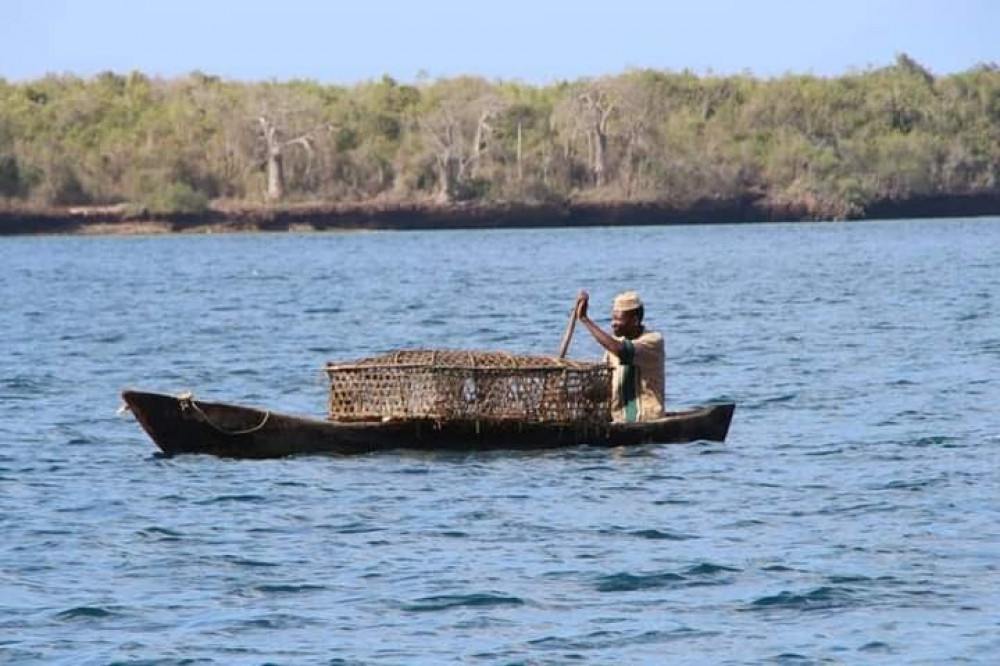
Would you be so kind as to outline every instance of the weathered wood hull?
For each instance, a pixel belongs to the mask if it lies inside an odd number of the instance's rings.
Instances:
[[[272,458],[306,454],[357,454],[398,449],[437,450],[546,449],[585,444],[595,446],[624,446],[651,443],[681,443],[703,440],[721,442],[725,440],[735,405],[723,404],[669,414],[658,421],[625,424],[613,423],[598,425],[539,423],[513,423],[437,422],[429,420],[415,420],[380,422],[336,422],[291,416],[259,409],[145,392],[126,390],[121,395],[139,423],[160,449],[166,454],[197,453],[236,458]]]

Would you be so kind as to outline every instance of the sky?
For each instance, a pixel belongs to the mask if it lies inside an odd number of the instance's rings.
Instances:
[[[124,73],[134,70],[169,79],[197,70],[235,80],[308,79],[346,85],[387,75],[406,82],[466,74],[537,84],[619,73],[631,67],[776,77],[789,72],[831,76],[890,64],[904,51],[937,75],[963,71],[983,62],[1000,62],[1000,0],[292,0],[2,0],[0,7],[0,77],[17,82],[65,72],[87,77],[106,70]]]

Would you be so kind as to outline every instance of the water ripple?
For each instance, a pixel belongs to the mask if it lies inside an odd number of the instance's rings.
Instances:
[[[847,608],[858,604],[856,591],[851,588],[835,586],[823,586],[801,593],[797,593],[786,591],[756,599],[751,604],[751,610],[813,611]]]
[[[531,664],[992,663],[1000,601],[990,584],[1000,568],[996,466],[1000,419],[989,407],[1000,401],[995,300],[1000,291],[1000,225],[996,219],[884,223],[696,226],[531,231],[0,239],[0,563],[0,661],[22,664],[439,664]],[[313,416],[325,412],[322,365],[407,347],[502,348],[515,353],[553,353],[579,287],[590,287],[599,324],[616,291],[633,287],[643,292],[650,324],[666,336],[668,404],[678,408],[718,400],[740,404],[727,443],[612,449],[589,447],[544,452],[412,453],[239,462],[204,456],[160,457],[133,418],[114,416],[123,386],[199,394]],[[596,360],[602,349],[578,327],[569,355]],[[593,262],[595,247],[630,260]]]
[[[653,529],[645,529],[632,532],[630,534],[637,537],[654,540],[677,541],[685,541],[698,538],[697,536],[670,532]]]
[[[526,604],[523,599],[496,593],[472,593],[460,595],[440,595],[421,598],[403,606],[404,610],[412,612],[428,612],[449,610],[462,607],[485,608],[500,606],[520,606]]]
[[[547,650],[581,650],[586,651],[603,650],[632,645],[645,645],[715,637],[721,632],[700,630],[688,627],[669,630],[651,630],[639,632],[609,631],[604,630],[592,632],[578,637],[547,637],[533,640],[528,643],[535,648]],[[583,655],[579,655],[579,659],[584,660]]]
[[[71,608],[60,612],[55,616],[60,620],[83,620],[102,619],[116,616],[117,613],[107,608],[96,606],[82,606]]]

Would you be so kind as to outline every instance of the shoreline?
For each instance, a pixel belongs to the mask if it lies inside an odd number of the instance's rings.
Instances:
[[[776,204],[757,197],[736,199],[710,199],[682,207],[663,202],[608,201],[604,202],[532,203],[509,202],[419,203],[395,203],[375,202],[294,204],[283,206],[249,205],[214,206],[203,212],[161,214],[131,211],[125,206],[96,206],[35,209],[27,207],[0,208],[0,236],[43,235],[129,235],[195,233],[447,230],[454,229],[576,228],[602,226],[665,226],[669,225],[833,221],[806,203]],[[979,194],[930,196],[878,201],[868,204],[864,215],[850,219],[903,219],[1000,216],[1000,192]]]

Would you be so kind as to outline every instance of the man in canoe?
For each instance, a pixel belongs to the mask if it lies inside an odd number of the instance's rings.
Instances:
[[[639,295],[633,291],[624,292],[614,299],[611,326],[613,335],[603,330],[588,317],[589,294],[581,289],[577,302],[577,318],[605,350],[604,359],[613,369],[611,407],[613,420],[617,422],[649,421],[663,416],[664,394],[664,365],[665,357],[663,336],[659,333],[648,329],[643,325],[644,307]]]

